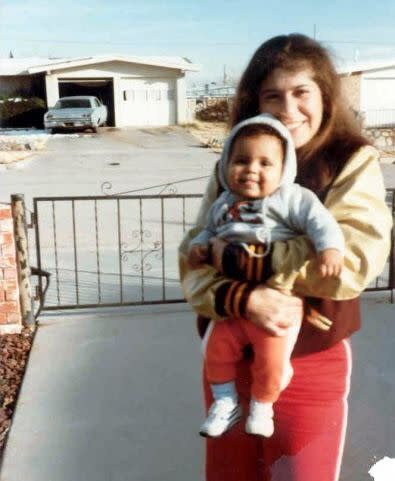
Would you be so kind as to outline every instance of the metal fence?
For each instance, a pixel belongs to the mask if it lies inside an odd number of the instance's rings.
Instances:
[[[232,86],[221,86],[217,87],[209,86],[204,87],[206,88],[191,89],[187,91],[187,98],[201,98],[208,97],[212,98],[219,97],[228,97],[232,98],[235,96],[236,88]]]
[[[370,291],[385,291],[390,290],[391,302],[395,299],[393,298],[395,287],[395,255],[394,251],[395,247],[395,227],[393,227],[391,235],[391,249],[389,257],[385,267],[381,275],[378,276],[370,285],[367,290]],[[386,196],[386,201],[389,208],[392,213],[393,220],[395,221],[395,188],[390,188],[392,189],[387,189]]]
[[[193,226],[202,194],[176,194],[172,195],[121,196],[34,198],[34,207],[36,246],[36,258],[38,270],[50,273],[51,282],[45,298],[44,310],[84,308],[88,307],[154,304],[183,302],[184,298],[179,284],[177,254],[178,246],[186,230]],[[382,274],[369,286],[368,290],[375,291],[391,290],[391,301],[395,283],[394,236],[392,238],[391,255]],[[395,189],[388,189],[386,202],[395,216]],[[39,296],[43,300],[44,287],[41,276],[37,287]]]
[[[46,296],[44,310],[183,302],[183,297],[178,278],[177,249],[185,231],[193,225],[200,200],[201,194],[173,195],[119,196],[34,198],[36,248],[36,258],[38,270],[51,273],[51,281]],[[40,277],[38,289],[41,298],[44,291],[43,282]]]

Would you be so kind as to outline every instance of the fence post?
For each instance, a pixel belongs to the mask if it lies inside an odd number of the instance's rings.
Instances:
[[[10,203],[1,203],[0,206],[0,334],[20,333],[22,329],[21,315],[19,297],[19,288],[17,280],[16,255],[14,232],[13,228],[12,211]]]
[[[34,322],[34,315],[32,305],[31,282],[31,273],[29,260],[28,243],[25,203],[23,194],[12,194],[11,199],[12,213],[14,224],[14,231],[16,251],[16,261],[20,298],[20,302],[22,321],[23,325],[32,325]]]

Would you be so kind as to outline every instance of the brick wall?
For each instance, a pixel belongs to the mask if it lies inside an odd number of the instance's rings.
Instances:
[[[20,332],[22,325],[22,321],[19,298],[18,276],[17,272],[15,242],[12,214],[10,205],[0,204],[0,333]]]

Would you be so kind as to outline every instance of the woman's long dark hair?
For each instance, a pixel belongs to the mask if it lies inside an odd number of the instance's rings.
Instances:
[[[292,34],[273,37],[261,45],[254,54],[242,76],[238,86],[231,114],[231,127],[243,120],[259,113],[259,93],[262,82],[268,78],[275,68],[281,68],[292,72],[307,68],[313,72],[313,79],[318,85],[322,93],[323,105],[323,119],[318,132],[307,144],[297,150],[298,166],[297,182],[317,192],[323,191],[339,173],[352,154],[361,147],[370,143],[363,137],[353,114],[341,97],[340,88],[340,79],[333,65],[328,51],[316,41],[304,35],[298,34]]]

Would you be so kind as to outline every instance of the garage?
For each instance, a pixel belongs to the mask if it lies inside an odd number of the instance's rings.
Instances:
[[[98,97],[108,108],[110,114],[109,125],[120,127],[135,126],[162,126],[178,124],[186,121],[186,113],[187,107],[185,74],[189,71],[196,71],[197,67],[187,59],[178,57],[172,58],[156,57],[152,58],[142,57],[89,57],[91,58],[61,61],[51,66],[46,66],[46,85],[47,101],[49,106],[54,105],[60,96],[77,95],[93,95]]]
[[[195,72],[200,69],[186,57],[144,57],[115,55],[115,56],[100,55],[90,57],[45,59],[41,58],[9,59],[0,66],[0,90],[14,92],[19,80],[24,79],[24,90],[32,90],[33,79],[39,78],[42,85],[41,89],[48,107],[53,107],[61,96],[92,95],[99,98],[108,109],[109,115],[108,125],[117,127],[138,126],[165,126],[187,122],[186,76],[188,72]]]
[[[108,111],[107,126],[115,126],[114,103],[114,92],[112,79],[67,79],[59,78],[58,82],[59,90],[59,97],[74,96],[86,95],[97,97],[103,104],[107,106]]]

